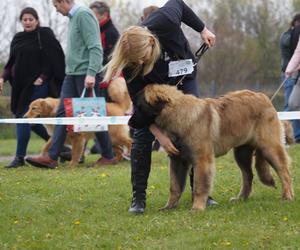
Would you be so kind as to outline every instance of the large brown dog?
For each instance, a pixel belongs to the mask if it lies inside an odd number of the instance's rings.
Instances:
[[[164,209],[170,209],[175,208],[184,189],[188,169],[192,165],[194,169],[193,198],[192,210],[204,210],[208,196],[212,187],[215,168],[215,156],[223,155],[233,148],[236,161],[242,173],[242,185],[237,199],[247,199],[250,194],[252,187],[253,174],[251,165],[254,153],[256,160],[255,168],[262,183],[269,186],[275,186],[275,182],[271,174],[269,164],[273,167],[279,177],[282,184],[282,199],[287,200],[293,200],[293,192],[291,179],[288,167],[289,163],[288,156],[284,148],[284,142],[283,127],[277,116],[277,112],[266,95],[249,91],[236,91],[216,99],[200,99],[190,95],[185,95],[172,86],[155,84],[145,87],[138,97],[138,108],[150,115],[156,115],[155,123],[169,136],[175,139],[175,144],[180,147],[181,155],[172,157],[170,163],[170,196]]]
[[[108,102],[106,107],[108,116],[124,116],[127,111],[131,108],[131,101],[127,91],[126,83],[123,78],[117,78],[108,86],[108,92],[113,102]],[[111,136],[112,143],[115,154],[118,161],[122,159],[123,147],[127,148],[130,155],[132,139],[129,136],[129,127],[126,125],[111,125],[109,128],[109,132]],[[59,103],[59,99],[51,98],[41,98],[34,101],[30,104],[28,112],[23,116],[28,118],[45,117],[55,117]],[[76,166],[83,152],[84,146],[86,141],[94,137],[94,133],[80,133],[68,132],[66,142],[72,145],[72,158],[70,162],[70,166]],[[51,144],[51,137],[42,150],[42,155],[49,151],[48,150]],[[49,135],[53,135],[54,125],[45,125],[46,128]]]

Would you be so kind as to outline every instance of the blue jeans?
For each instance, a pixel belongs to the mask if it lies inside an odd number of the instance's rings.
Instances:
[[[60,97],[60,103],[57,112],[56,117],[65,117],[64,98],[80,97],[84,88],[85,75],[67,75],[64,80]],[[56,125],[55,127],[51,145],[48,153],[51,159],[57,160],[65,141],[67,133],[65,125]],[[99,132],[95,133],[97,139],[98,139],[102,149],[102,156],[106,158],[111,159],[114,157],[111,140],[108,131]],[[96,84],[97,88],[95,88],[95,92],[98,93],[98,87]],[[95,81],[98,82],[98,77]]]
[[[31,130],[33,131],[43,139],[47,141],[49,138],[49,136],[44,126],[40,124],[33,124],[35,125],[27,124],[16,124],[16,135],[17,141],[16,156],[19,157],[25,157],[26,155],[27,148],[30,138],[30,134]],[[35,100],[39,98],[46,98],[48,95],[48,84],[49,83],[45,82],[42,85],[38,86],[34,86],[32,95],[29,103],[25,104],[23,112],[19,115],[18,114],[17,118],[21,118],[28,110],[30,102]]]
[[[287,79],[284,85],[284,111],[289,111],[288,102],[290,96],[294,86],[296,84],[297,78],[298,77],[292,77],[288,79]],[[300,140],[300,120],[293,120],[292,122],[292,126],[293,126],[295,141]],[[282,75],[282,81],[286,78],[284,77],[286,76]]]

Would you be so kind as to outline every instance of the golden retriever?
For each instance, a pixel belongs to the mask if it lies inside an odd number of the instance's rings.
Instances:
[[[124,116],[127,111],[131,109],[131,101],[129,96],[124,78],[118,77],[108,86],[108,93],[113,102],[106,102],[107,116]],[[129,129],[128,125],[109,125],[109,131],[114,151],[118,162],[124,157],[122,155],[124,147],[127,149],[128,154],[130,154],[132,141],[129,135]],[[41,98],[34,101],[30,104],[28,112],[24,116],[25,118],[48,117],[55,117],[60,100],[55,98]],[[78,133],[72,132],[68,132],[66,142],[67,144],[71,144],[72,148],[72,158],[69,165],[73,166],[77,165],[83,152],[84,146],[87,140],[94,138],[94,133],[90,132],[84,132]],[[42,154],[47,153],[51,143],[51,137],[44,146],[42,150]],[[48,133],[51,136],[53,135],[54,125],[45,125]]]
[[[247,199],[251,192],[253,176],[252,167],[253,153],[256,161],[255,166],[259,177],[262,183],[268,186],[275,186],[275,182],[271,174],[269,163],[276,172],[282,184],[282,199],[287,200],[293,200],[292,182],[289,170],[289,159],[284,147],[284,136],[282,124],[279,120],[275,109],[267,96],[263,94],[245,90],[228,93],[227,95],[215,99],[211,98],[200,99],[190,95],[186,95],[172,86],[152,84],[147,86],[138,95],[137,107],[148,115],[155,116],[155,124],[165,133],[174,140],[181,153],[179,156],[171,156],[170,165],[170,193],[168,201],[164,209],[171,209],[176,207],[184,188],[187,174],[190,167],[194,167],[193,202],[192,210],[204,210],[208,196],[212,188],[215,169],[215,158],[225,154],[233,148],[235,159],[242,173],[242,186],[236,199]]]

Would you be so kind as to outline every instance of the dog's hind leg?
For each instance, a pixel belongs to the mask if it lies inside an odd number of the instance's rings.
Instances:
[[[277,143],[278,144],[274,143],[273,144],[269,144],[262,148],[261,149],[262,154],[268,162],[273,168],[276,172],[280,179],[282,184],[282,199],[287,200],[292,200],[293,198],[293,193],[292,182],[288,167],[289,163],[289,159],[287,154],[284,148],[281,144]]]
[[[275,182],[271,173],[269,164],[268,164],[266,160],[263,156],[261,150],[257,149],[255,153],[255,166],[258,176],[260,180],[263,184],[268,186],[275,187]]]
[[[241,171],[242,175],[242,183],[240,191],[237,197],[230,199],[233,201],[243,199],[247,199],[249,196],[251,192],[252,188],[253,175],[252,168],[252,163],[253,151],[254,151],[253,147],[252,147],[248,145],[243,145],[236,148],[234,148],[234,156],[237,163]]]
[[[160,209],[163,210],[167,210],[171,209],[176,208],[177,205],[182,193],[184,190],[186,182],[187,175],[189,168],[189,164],[181,160],[180,157],[170,157],[170,191],[168,200],[166,206]]]

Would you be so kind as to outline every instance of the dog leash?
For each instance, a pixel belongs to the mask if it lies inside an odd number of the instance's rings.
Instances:
[[[203,55],[209,48],[207,44],[203,43],[199,49],[195,52],[195,62],[193,66],[195,67],[198,63]],[[187,75],[183,75],[177,83],[176,86],[181,85],[183,81]]]
[[[282,87],[285,83],[290,77],[286,77],[288,78],[285,78],[284,82],[283,80],[282,82],[275,92],[270,99],[272,103],[273,100],[276,96]]]

